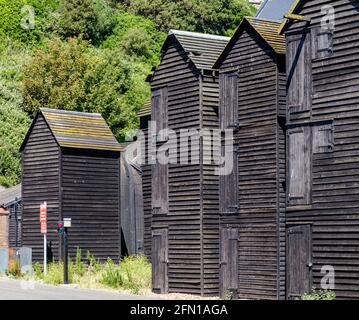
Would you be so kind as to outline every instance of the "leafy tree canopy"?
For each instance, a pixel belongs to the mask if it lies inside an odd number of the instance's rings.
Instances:
[[[127,56],[120,50],[97,49],[92,47],[85,41],[80,38],[72,38],[65,42],[58,39],[49,41],[44,49],[40,49],[34,52],[32,60],[24,67],[23,92],[23,107],[25,111],[33,115],[41,107],[68,110],[102,113],[113,131],[120,140],[124,138],[125,131],[130,128],[135,128],[137,124],[136,113],[147,98],[149,94],[148,88],[144,81],[149,69]]]
[[[118,5],[130,12],[138,14],[149,18],[154,21],[160,29],[167,32],[170,29],[181,29],[200,32],[227,35],[232,33],[245,15],[252,15],[255,9],[247,3],[249,2],[245,0],[170,0],[125,0],[123,1],[118,1]]]
[[[167,33],[170,28],[225,35],[231,35],[244,15],[250,15],[253,11],[246,0],[70,0],[0,0],[0,185],[9,186],[20,181],[20,156],[18,150],[33,116],[40,107],[102,113],[118,139],[122,141],[127,130],[138,126],[137,112],[150,95],[149,85],[144,81],[152,66],[158,64],[162,45]]]

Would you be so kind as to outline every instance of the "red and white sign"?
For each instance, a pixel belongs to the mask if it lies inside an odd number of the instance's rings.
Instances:
[[[41,234],[47,234],[47,203],[45,202],[40,205],[40,224]]]

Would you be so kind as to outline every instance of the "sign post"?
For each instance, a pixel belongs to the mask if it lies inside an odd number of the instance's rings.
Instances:
[[[64,235],[64,284],[68,284],[68,228],[71,228],[72,223],[71,222],[71,218],[65,218],[63,219]]]
[[[40,205],[40,226],[41,234],[43,234],[44,238],[44,273],[46,276],[47,272],[47,202],[45,202]]]

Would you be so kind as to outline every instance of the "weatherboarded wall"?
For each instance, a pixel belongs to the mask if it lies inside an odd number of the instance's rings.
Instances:
[[[306,1],[295,13],[311,17],[311,22],[305,29],[303,23],[294,23],[290,25],[287,34],[289,66],[295,70],[296,66],[300,75],[312,82],[306,89],[309,96],[301,94],[300,112],[296,112],[288,106],[289,123],[294,128],[299,128],[309,132],[308,142],[313,144],[309,155],[311,170],[307,173],[309,184],[308,196],[303,207],[292,205],[287,214],[288,228],[297,225],[311,225],[311,243],[309,249],[313,265],[311,270],[307,270],[311,278],[312,285],[317,288],[321,288],[322,266],[334,266],[335,274],[335,291],[338,298],[359,298],[358,268],[359,254],[357,249],[359,245],[358,229],[359,225],[359,188],[358,161],[359,93],[357,89],[359,69],[358,63],[359,49],[359,2],[352,0],[335,0],[333,1]],[[327,3],[335,8],[335,31],[321,35],[322,43],[318,49],[317,35],[319,24],[323,15],[320,8]],[[289,84],[289,97],[294,101],[299,90]],[[300,66],[296,65],[294,57],[299,54],[304,56],[305,63]],[[318,140],[318,129],[327,136],[323,141]],[[299,36],[292,33],[298,30]],[[301,47],[303,53],[297,50]],[[311,53],[305,54],[306,50]]]
[[[158,115],[153,107],[158,105],[158,96],[165,107],[163,114],[165,119],[163,126],[176,132],[179,143],[180,131],[186,129],[195,130],[186,140],[199,146],[198,150],[188,153],[188,163],[171,163],[166,166],[152,165],[152,232],[152,247],[159,252],[160,258],[167,263],[163,266],[154,264],[154,284],[161,284],[163,291],[185,293],[208,296],[219,295],[219,211],[218,177],[214,173],[215,163],[206,164],[203,160],[204,156],[211,156],[211,145],[206,145],[199,134],[201,129],[218,129],[218,101],[219,97],[218,76],[211,68],[214,61],[202,71],[201,66],[208,65],[208,61],[215,60],[217,56],[228,40],[209,36],[174,31],[167,39],[162,59],[151,80],[152,93],[152,121]],[[170,156],[179,160],[184,153],[183,146]],[[153,191],[155,186],[159,186],[163,197]],[[157,201],[160,197],[161,201],[159,208]],[[162,291],[154,286],[154,291]],[[160,147],[164,142],[157,142]],[[211,58],[205,55],[209,53]]]
[[[68,229],[69,239],[69,253],[71,258],[75,258],[77,248],[81,249],[84,257],[88,251],[101,261],[110,258],[117,262],[121,256],[120,201],[120,152],[121,148],[103,119],[99,114],[92,114],[45,109],[41,109],[34,120],[22,146],[23,181],[22,186],[23,217],[22,222],[22,246],[33,248],[33,261],[43,261],[43,236],[40,232],[39,214],[40,204],[46,201],[47,205],[48,256],[49,260],[62,258],[62,236],[56,233],[57,223],[64,218],[72,218],[72,227]]]
[[[58,145],[55,140],[42,115],[39,115],[38,120],[35,124],[25,147],[22,152],[23,165],[22,186],[23,215],[22,232],[22,245],[25,247],[31,247],[34,261],[43,261],[43,237],[40,232],[39,213],[41,203],[47,200],[48,210],[48,240],[51,248],[50,252],[56,260],[59,256],[59,237],[56,232],[56,225],[60,218],[60,204],[59,200],[60,194],[60,150]]]
[[[234,43],[220,66],[220,81],[232,81],[221,84],[221,97],[220,112],[225,113],[232,105],[234,114],[226,124],[233,128],[238,124],[234,134],[234,144],[236,176],[232,180],[224,179],[219,186],[233,191],[233,199],[228,199],[229,195],[223,192],[219,202],[225,201],[221,208],[221,229],[223,233],[221,258],[223,274],[221,281],[222,291],[233,290],[237,292],[240,299],[283,299],[285,294],[285,237],[284,233],[285,205],[285,135],[284,131],[285,119],[285,64],[284,57],[275,53],[273,49],[248,25],[244,24]]]
[[[62,154],[62,172],[61,176],[62,198],[62,214],[63,218],[72,218],[72,223],[73,227],[69,230],[69,240],[70,254],[72,257],[76,256],[76,248],[80,247],[84,254],[89,250],[97,259],[104,260],[110,258],[117,262],[120,259],[121,253],[120,241],[121,237],[119,197],[120,171],[120,164],[118,154],[112,154],[108,152],[90,151],[71,149],[65,149]]]

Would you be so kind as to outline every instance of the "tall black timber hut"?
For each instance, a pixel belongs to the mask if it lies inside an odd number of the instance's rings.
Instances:
[[[359,298],[358,266],[359,256],[359,176],[358,172],[359,164],[358,152],[359,104],[358,78],[359,72],[359,1],[348,0],[314,1],[295,1],[281,32],[285,32],[287,44],[288,97],[287,104],[288,129],[287,236],[287,297],[294,298],[313,287],[321,288],[321,280],[333,266],[335,273],[335,291],[338,298]],[[336,13],[331,17],[327,16]]]
[[[40,109],[31,126],[21,147],[23,172],[22,177],[23,220],[22,227],[22,245],[33,249],[33,259],[40,262],[43,258],[43,239],[40,233],[39,218],[39,205],[46,200],[48,207],[48,245],[51,256],[56,259],[61,258],[61,243],[60,238],[56,233],[56,224],[63,218],[72,218],[72,227],[69,231],[69,253],[73,258],[76,253],[76,248],[80,247],[85,253],[88,249],[97,258],[103,260],[109,257],[116,261],[120,259],[121,246],[120,241],[121,236],[120,225],[120,146],[101,115],[46,109]]]
[[[219,279],[219,246],[218,185],[218,177],[214,173],[214,164],[204,164],[202,160],[208,146],[204,145],[202,138],[197,138],[200,146],[197,154],[191,152],[189,164],[176,164],[162,165],[158,163],[151,167],[152,175],[144,174],[145,182],[151,177],[151,203],[147,197],[145,209],[147,213],[151,210],[152,240],[153,292],[176,292],[203,295],[218,295]],[[230,38],[172,30],[169,34],[163,47],[161,62],[149,79],[152,87],[151,120],[156,122],[157,128],[162,129],[168,128],[175,131],[178,136],[181,129],[218,129],[218,74],[211,68]],[[180,158],[180,147],[174,157]],[[150,186],[144,187],[144,193],[148,191]],[[157,147],[165,142],[158,141]],[[198,156],[198,161],[193,160]]]
[[[285,140],[285,110],[286,104],[285,75],[285,37],[278,35],[279,22],[248,17],[244,19],[214,67],[220,71],[220,121],[222,130],[233,129],[234,152],[233,157],[234,168],[230,175],[220,176],[220,275],[221,295],[231,294],[242,299],[284,299],[285,295]]]

